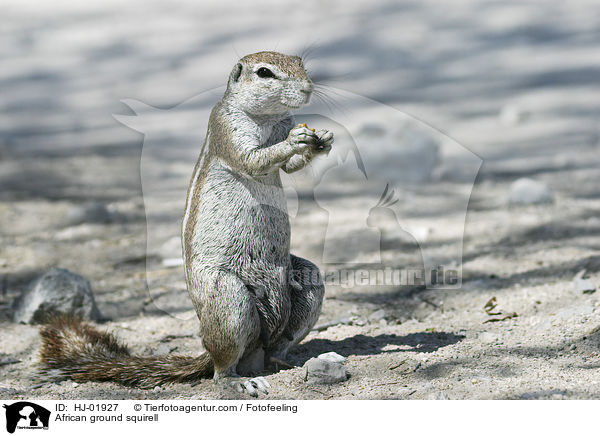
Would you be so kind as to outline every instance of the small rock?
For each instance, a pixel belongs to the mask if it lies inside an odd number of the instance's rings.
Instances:
[[[551,191],[546,184],[527,178],[521,178],[512,183],[510,187],[507,201],[509,205],[519,205],[542,204],[553,203],[554,199]]]
[[[312,358],[305,363],[304,368],[306,372],[307,381],[312,384],[332,384],[342,382],[348,379],[348,374],[345,367],[341,364],[328,361],[317,358]]]
[[[109,223],[112,219],[112,215],[104,204],[96,202],[94,202],[81,205],[73,206],[69,211],[66,218],[67,224],[72,226],[84,223]]]
[[[374,322],[378,322],[383,319],[384,319],[386,315],[385,310],[381,309],[374,312],[368,317],[368,321],[374,323]]]
[[[318,358],[329,362],[342,364],[346,362],[347,358],[338,354],[338,353],[331,351],[333,352],[324,353],[319,355]]]
[[[164,241],[162,244],[154,246],[153,243],[153,248],[149,248],[149,252],[159,257],[163,266],[169,268],[183,266],[184,262],[183,261],[182,244],[180,236],[172,236]]]
[[[50,316],[61,314],[74,314],[88,319],[99,320],[101,315],[95,303],[94,298],[89,282],[85,279],[64,269],[52,268],[36,280],[29,289],[16,299],[13,305],[14,313],[13,320],[17,322],[35,324],[44,322]]]
[[[415,359],[407,358],[397,363],[391,365],[388,369],[400,374],[409,374],[415,372],[423,364],[419,361],[418,363]]]
[[[0,366],[9,365],[21,362],[21,361],[15,358],[11,357],[7,355],[0,355]]]
[[[179,267],[184,265],[184,262],[182,257],[178,258],[167,258],[162,260],[162,265],[167,268]]]
[[[575,290],[578,292],[587,293],[594,293],[596,290],[596,286],[588,279],[578,279],[574,281]]]
[[[587,293],[594,293],[596,290],[596,286],[588,278],[584,278],[586,271],[582,270],[574,277],[573,282],[574,288],[576,292]]]
[[[167,343],[161,343],[163,344],[159,344],[153,352],[152,354],[156,355],[157,356],[162,356],[167,355],[177,350],[178,347]]]
[[[92,236],[95,231],[92,225],[81,224],[83,225],[69,226],[59,231],[55,232],[54,239],[58,241],[67,241],[75,239],[81,239],[92,240]]]

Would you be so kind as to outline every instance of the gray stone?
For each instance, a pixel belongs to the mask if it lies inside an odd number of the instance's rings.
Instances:
[[[381,309],[372,313],[368,318],[369,322],[375,323],[385,318],[386,315],[385,310]]]
[[[361,326],[367,325],[366,324],[366,320],[363,318],[361,317],[352,321],[352,325]]]
[[[338,353],[331,351],[333,352],[324,353],[319,355],[318,358],[329,362],[342,364],[346,362],[347,358],[338,354]]]
[[[341,364],[332,362],[318,358],[312,358],[305,363],[304,368],[306,371],[307,381],[312,384],[332,384],[342,382],[348,379],[348,374],[345,367]]]
[[[545,183],[526,178],[522,178],[513,182],[510,186],[507,201],[509,205],[519,205],[544,204],[553,203],[554,199],[551,191]]]
[[[96,202],[94,202],[81,205],[73,206],[69,211],[66,218],[67,225],[78,225],[84,223],[108,223],[112,221],[112,216],[110,212],[104,204]]]
[[[97,320],[102,317],[95,303],[94,298],[89,282],[85,279],[64,269],[52,268],[36,280],[29,289],[16,299],[13,306],[14,312],[13,318],[15,322],[35,324],[42,323],[50,316],[61,314],[74,314],[88,319]]]
[[[575,289],[577,292],[588,293],[592,293],[596,291],[596,287],[592,281],[588,279],[584,278],[578,278],[573,281]]]
[[[594,283],[589,279],[584,277],[586,271],[582,270],[574,277],[573,282],[574,288],[576,292],[587,293],[593,293],[596,291],[596,287]]]
[[[9,365],[17,363],[21,362],[19,361],[21,360],[12,357],[3,353],[0,353],[0,367],[5,365]]]
[[[170,268],[177,267],[185,265],[184,264],[183,258],[167,258],[162,260],[161,264],[165,267]]]
[[[155,349],[151,351],[153,355],[160,356],[168,355],[169,354],[177,350],[178,347],[171,344],[165,343],[163,343],[158,345]]]

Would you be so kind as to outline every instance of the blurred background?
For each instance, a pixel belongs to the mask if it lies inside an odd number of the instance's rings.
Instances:
[[[294,191],[293,249],[323,266],[323,237],[327,224],[327,198],[351,199],[356,214],[369,215],[389,182],[400,200],[392,216],[382,212],[376,225],[382,234],[380,263],[397,267],[422,264],[422,247],[463,267],[463,292],[404,289],[330,288],[324,309],[323,321],[371,316],[389,323],[423,322],[445,314],[446,331],[481,329],[482,305],[494,295],[504,295],[504,304],[520,314],[521,323],[494,329],[495,336],[540,325],[538,341],[556,347],[556,324],[543,324],[565,307],[571,308],[563,317],[562,337],[581,337],[596,315],[596,296],[577,287],[574,277],[584,278],[595,287],[600,278],[600,105],[600,7],[596,1],[355,1],[147,1],[40,2],[3,0],[0,4],[0,229],[1,322],[7,327],[13,318],[12,301],[51,267],[63,267],[90,280],[100,312],[113,321],[168,313],[194,320],[180,269],[176,221],[182,212],[181,189],[185,187],[206,126],[205,116],[221,94],[232,66],[243,55],[265,49],[305,55],[308,72],[328,96],[328,104],[360,114],[356,125],[338,126],[338,132],[362,139],[364,155],[379,156],[367,170],[376,174],[388,159],[404,162],[396,180],[387,173],[367,196],[358,185],[342,183],[348,171],[333,179],[320,175],[321,192],[306,184],[314,172],[299,176]],[[153,213],[152,230],[148,230],[143,193],[144,168],[168,190]],[[394,115],[362,123],[368,99],[403,119],[390,122]],[[337,226],[342,243],[357,233],[350,211]],[[157,152],[140,164],[149,129]],[[143,111],[165,112],[165,117],[148,117],[142,127],[132,119]],[[146,231],[160,236],[147,253]],[[383,153],[391,143],[399,153],[395,158]],[[394,220],[403,221],[404,235],[393,229]],[[342,93],[364,97],[344,103]],[[464,150],[472,161],[457,155],[451,150]],[[368,266],[369,250],[360,260]],[[416,177],[404,177],[414,166]],[[411,135],[402,133],[409,122]],[[14,351],[27,354],[31,347]]]

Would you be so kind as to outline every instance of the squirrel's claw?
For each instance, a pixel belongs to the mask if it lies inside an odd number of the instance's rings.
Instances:
[[[268,390],[271,386],[264,377],[256,377],[238,384],[238,391],[242,393],[244,389],[250,395],[257,398],[259,392],[266,394],[268,394]]]
[[[316,132],[318,137],[320,141],[325,142],[331,144],[334,142],[334,137],[333,132],[324,129],[317,132]]]
[[[334,140],[333,132],[326,130],[320,130],[316,132],[318,139],[318,147],[317,151],[320,153],[324,153],[329,154],[333,144]]]

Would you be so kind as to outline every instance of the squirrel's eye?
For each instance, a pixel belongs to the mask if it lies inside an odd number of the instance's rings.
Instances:
[[[275,78],[275,76],[273,72],[267,68],[263,67],[260,67],[256,72],[257,76],[261,77],[262,78]]]

